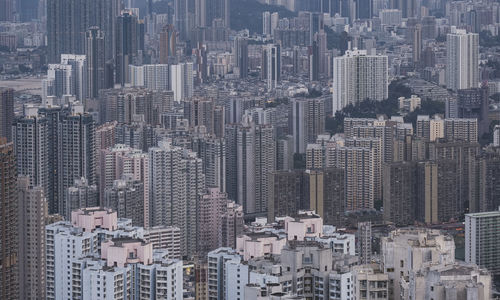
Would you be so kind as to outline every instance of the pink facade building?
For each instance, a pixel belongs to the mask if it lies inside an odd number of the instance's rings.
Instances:
[[[227,205],[227,194],[222,192],[217,188],[208,188],[205,194],[200,198],[199,205],[199,242],[198,251],[203,255],[207,254],[210,251],[222,246],[222,228],[223,216],[225,213]]]
[[[140,264],[149,265],[153,263],[153,245],[150,243],[145,243],[142,239],[126,238],[116,238],[102,243],[101,246],[101,258],[107,260],[107,266],[112,266],[123,267],[129,264],[142,263]]]
[[[90,208],[82,208],[71,212],[71,222],[73,226],[81,228],[86,232],[91,232],[97,228],[101,228],[106,229],[112,231],[117,230],[118,226],[118,222],[117,213],[109,209],[97,207]]]
[[[286,244],[287,240],[285,238],[269,232],[262,233],[250,233],[238,236],[236,240],[236,250],[243,258],[246,261],[250,259],[255,258],[263,257],[267,255],[279,255]]]
[[[108,188],[112,188],[115,180],[122,179],[124,175],[129,175],[131,179],[140,181],[143,183],[144,195],[144,205],[143,209],[144,213],[144,227],[149,227],[149,172],[149,159],[147,154],[142,152],[142,150],[132,148],[121,144],[114,145],[114,147],[100,150],[99,157],[99,168],[101,173],[99,179],[99,184],[101,203],[104,203],[105,190]]]

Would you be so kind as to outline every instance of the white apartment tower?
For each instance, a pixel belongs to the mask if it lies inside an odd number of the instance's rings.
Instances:
[[[196,219],[197,215],[196,211],[198,198],[203,193],[205,186],[205,180],[202,171],[202,164],[201,159],[197,158],[195,153],[185,149],[178,147],[172,145],[165,141],[161,141],[158,147],[153,147],[149,149],[149,160],[151,217],[150,226],[175,226],[180,228],[181,232],[181,248],[184,255],[191,255],[196,251],[197,235],[197,223]]]
[[[472,263],[487,269],[495,275],[500,274],[500,253],[498,250],[500,246],[500,233],[498,229],[500,225],[500,211],[492,211],[490,212],[486,212],[467,214],[465,216],[465,261],[468,263]]]
[[[366,99],[382,101],[388,97],[388,57],[384,55],[369,55],[366,50],[347,50],[344,56],[334,58],[333,93],[333,112],[339,111],[350,104],[355,104]]]
[[[447,54],[446,77],[446,84],[448,89],[456,90],[474,88],[478,87],[479,77],[479,68],[478,64],[479,58],[479,35],[476,33],[468,33],[463,29],[457,29],[453,26],[450,33],[447,36]]]

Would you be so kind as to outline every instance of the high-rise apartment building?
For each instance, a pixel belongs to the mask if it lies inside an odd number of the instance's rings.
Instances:
[[[350,104],[355,104],[366,99],[380,101],[388,98],[388,57],[383,55],[369,55],[366,50],[347,50],[344,56],[334,58],[333,83],[333,112],[339,111]]]
[[[249,69],[248,62],[248,40],[242,37],[236,37],[234,43],[234,52],[235,66],[238,67],[239,73],[239,77],[243,79],[248,77],[248,67]]]
[[[198,203],[198,199],[205,189],[205,180],[202,171],[202,164],[201,159],[197,158],[195,153],[172,145],[165,141],[161,141],[158,147],[153,147],[149,149],[149,162],[151,214],[150,226],[157,226],[162,225],[179,227],[181,231],[183,255],[191,255],[195,253],[197,240],[197,224],[196,220]]]
[[[197,153],[198,157],[202,159],[203,171],[205,178],[205,184],[207,188],[217,187],[222,192],[226,192],[226,142],[224,139],[214,138],[209,136],[193,137],[192,144],[192,150]]]
[[[226,165],[227,169],[226,176],[226,186],[230,199],[234,200],[243,207],[245,214],[261,214],[266,212],[267,206],[269,187],[269,173],[275,170],[275,144],[273,136],[273,127],[270,125],[255,125],[252,119],[249,115],[244,115],[241,125],[229,125],[226,127],[227,133],[227,148]]]
[[[174,97],[175,101],[179,102],[182,100],[191,98],[193,95],[193,63],[188,62],[172,65],[170,65],[170,71],[169,76],[170,88],[174,93]]]
[[[262,79],[266,80],[268,90],[272,90],[276,88],[281,79],[281,46],[278,44],[269,44],[263,46],[261,75]]]
[[[12,137],[12,131],[11,127],[15,117],[14,112],[14,90],[7,88],[0,88],[0,138],[3,137],[7,139],[7,141],[11,141]]]
[[[73,112],[62,117],[59,126],[59,138],[61,143],[58,158],[59,169],[58,174],[58,195],[62,198],[65,193],[67,188],[73,186],[75,179],[85,178],[89,186],[97,184],[96,171],[95,125],[91,115],[83,113],[83,107],[74,107]],[[69,212],[67,204],[65,201],[59,201],[59,206],[58,213],[65,214]]]
[[[494,211],[466,214],[465,217],[465,261],[479,266],[488,270],[494,275],[500,274],[500,254],[498,250],[500,246],[500,233],[497,228],[500,224],[500,211],[496,210]]]
[[[488,118],[489,102],[489,89],[486,85],[480,88],[462,89],[457,91],[457,97],[449,99],[446,106],[446,118],[460,118],[477,119],[478,127],[478,134],[481,135],[489,132],[489,125],[490,123]]]
[[[305,153],[308,144],[315,142],[318,135],[324,133],[325,127],[325,104],[323,99],[293,99],[290,104],[290,111],[289,116],[291,120],[289,123],[291,127],[290,130],[293,134],[294,148],[294,153]]]
[[[0,298],[5,299],[15,299],[19,298],[19,255],[18,216],[17,181],[16,161],[13,144],[6,141],[6,138],[0,138],[0,214],[2,217],[0,219],[0,270]]]
[[[355,210],[372,209],[374,206],[376,183],[374,174],[375,172],[376,152],[367,147],[355,147],[342,147],[337,150],[337,167],[343,168],[345,171],[345,192],[346,210]]]
[[[170,89],[169,80],[169,64],[150,64],[146,65],[136,66],[131,64],[128,69],[129,75],[128,75],[130,86],[139,87],[144,87],[152,91],[166,91]]]
[[[169,254],[163,249],[153,250],[153,244],[143,241],[144,230],[140,227],[131,227],[131,220],[117,218],[117,214],[111,210],[99,208],[91,208],[72,211],[71,222],[59,222],[48,225],[45,230],[46,234],[47,299],[73,298],[92,299],[103,299],[121,297],[128,299],[182,299],[182,261],[168,259]]]
[[[97,186],[95,184],[91,185],[88,182],[85,178],[75,179],[73,185],[65,189],[64,198],[65,206],[65,210],[59,214],[64,215],[66,219],[70,219],[71,213],[74,210],[81,208],[86,208],[95,207],[99,205],[99,198]]]
[[[358,223],[357,238],[358,239],[357,246],[357,252],[360,258],[360,264],[370,264],[372,256],[372,225],[370,221],[366,222],[362,222]]]
[[[170,24],[163,27],[162,32],[161,30],[160,35],[159,60],[160,64],[169,64],[169,59],[176,56],[176,37],[177,33],[173,25]]]
[[[417,167],[415,162],[400,161],[384,165],[382,176],[383,198],[384,216],[384,220],[399,225],[412,225],[416,218],[416,209],[418,197],[417,189],[418,189]]]
[[[131,11],[124,11],[121,15],[116,18],[116,31],[115,35],[116,39],[115,56],[115,82],[124,86],[126,82],[129,82],[128,73],[129,65],[141,62],[139,51],[144,49],[144,43],[143,36],[141,36],[144,25],[144,23],[138,20],[137,16],[133,15]]]
[[[95,26],[88,29],[85,34],[85,51],[87,67],[86,74],[87,91],[86,93],[89,98],[97,98],[101,89],[108,88],[111,84],[105,80],[107,79],[106,61],[106,37],[104,32],[98,27]]]
[[[269,178],[269,195],[267,213],[267,218],[269,223],[273,223],[276,217],[291,216],[297,214],[300,209],[307,207],[308,203],[305,203],[307,198],[304,180],[304,174],[302,170],[290,170],[286,171],[275,171],[270,173]]]
[[[101,1],[97,2],[88,0],[82,0],[73,2],[69,2],[64,0],[47,0],[47,26],[48,60],[49,63],[56,63],[60,62],[60,54],[85,54],[85,32],[95,25],[102,31],[106,37],[105,44],[105,54],[106,60],[113,58],[115,45],[115,41],[114,37],[115,33],[116,19],[121,9],[121,5],[117,2],[112,0]]]
[[[1,0],[0,3],[0,21],[13,21],[14,17],[13,13],[15,10],[16,3],[14,1],[10,0]]]
[[[48,215],[48,205],[46,197],[44,195],[44,190],[41,186],[33,187],[30,184],[30,179],[27,177],[18,177],[18,194],[19,216],[18,223],[19,229],[18,233],[19,241],[19,299],[39,299],[41,295],[45,295],[46,262],[45,255],[45,231],[46,219]]]
[[[450,33],[447,36],[446,48],[447,52],[446,77],[446,85],[448,89],[457,90],[462,89],[477,88],[479,81],[479,35],[476,33],[467,33],[465,29],[457,29],[453,26]]]
[[[100,203],[105,203],[106,189],[113,189],[116,180],[121,180],[125,177],[133,181],[141,181],[143,194],[142,201],[143,207],[138,210],[144,213],[142,220],[144,221],[143,227],[150,227],[150,209],[149,204],[150,194],[149,159],[148,154],[142,152],[142,150],[136,149],[120,144],[116,144],[113,148],[103,149],[100,152],[99,171],[100,169],[99,184]],[[138,215],[135,221],[142,218]]]
[[[88,86],[87,79],[88,81],[87,72],[87,60],[86,55],[61,54],[61,65],[71,65],[71,88],[70,93],[76,97],[76,99],[82,102],[87,99]]]
[[[25,107],[25,115],[17,119],[12,127],[13,140],[17,162],[17,169],[18,175],[27,176],[32,186],[41,186],[44,190],[44,196],[52,202],[53,197],[49,182],[49,124],[46,118],[38,115],[38,109],[33,107]]]
[[[208,188],[205,193],[201,197],[199,203],[198,215],[199,229],[199,241],[198,250],[200,255],[205,255],[209,252],[223,246],[222,243],[222,226],[223,216],[225,213],[227,206],[228,199],[226,194],[221,192],[218,188]]]
[[[343,220],[345,209],[345,173],[343,169],[337,168],[325,168],[321,170],[306,170],[304,174],[305,188],[305,198],[309,200],[309,208],[315,211],[323,220],[324,224],[340,226]]]
[[[104,201],[103,206],[110,208],[117,212],[119,218],[124,218],[131,219],[134,226],[145,226],[144,217],[145,219],[144,208],[145,204],[144,195],[144,184],[139,180],[134,180],[132,175],[124,175],[122,179],[114,180],[112,188],[106,188],[104,194]]]

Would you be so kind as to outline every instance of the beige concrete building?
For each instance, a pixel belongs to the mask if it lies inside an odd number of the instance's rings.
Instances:
[[[389,284],[389,280],[388,275],[381,270],[379,265],[375,264],[366,264],[353,267],[352,274],[353,274],[355,299],[377,300],[390,299],[388,289]]]
[[[42,186],[34,187],[30,186],[28,177],[19,177],[18,180],[19,230],[18,234],[19,238],[19,271],[20,299],[39,299],[40,295],[45,295],[45,274],[46,270],[45,265],[45,230],[46,218],[48,214],[48,205]]]

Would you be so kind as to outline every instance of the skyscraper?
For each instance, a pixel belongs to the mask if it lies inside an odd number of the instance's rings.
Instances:
[[[71,95],[75,95],[76,99],[83,102],[87,97],[88,88],[87,81],[87,60],[85,55],[61,54],[61,65],[71,65]]]
[[[0,219],[0,270],[0,298],[5,299],[19,299],[19,285],[18,274],[19,270],[18,225],[17,175],[14,149],[12,143],[8,143],[5,138],[0,138],[0,214],[2,217]]]
[[[319,78],[320,58],[319,49],[318,43],[314,40],[312,44],[309,48],[309,80],[312,81],[317,81]]]
[[[222,241],[222,235],[223,217],[226,211],[228,199],[226,194],[222,192],[217,188],[209,188],[200,197],[198,213],[199,233],[198,251],[200,255],[205,255],[209,252],[223,246]]]
[[[173,4],[174,4],[174,23],[175,27],[178,31],[180,40],[185,41],[190,40],[192,30],[196,24],[196,15],[201,16],[201,12],[204,11],[203,6],[199,5],[204,3],[199,1],[187,0],[175,0]]]
[[[325,125],[324,121],[325,119],[325,115],[324,100],[319,98],[314,99],[296,98],[290,102],[290,115],[291,121],[288,123],[292,126],[290,130],[293,134],[294,153],[305,153],[306,151],[307,144],[315,142],[318,135],[324,133]]]
[[[169,64],[169,57],[176,57],[176,37],[177,33],[174,28],[171,24],[163,27],[162,31],[160,33],[160,37],[159,58],[160,64]]]
[[[59,63],[61,54],[85,54],[85,32],[93,26],[99,27],[103,32],[106,37],[105,46],[109,51],[106,51],[106,60],[113,58],[115,45],[114,34],[115,22],[121,8],[118,1],[110,0],[101,1],[81,0],[76,1],[56,0],[47,0],[47,26],[48,60],[49,63]]]
[[[115,83],[118,83],[124,86],[126,82],[129,82],[128,73],[128,66],[137,62],[140,63],[142,58],[140,58],[141,52],[138,50],[143,50],[144,46],[144,36],[143,38],[144,23],[138,20],[137,16],[133,15],[131,11],[124,11],[121,15],[117,17],[116,31],[115,36],[116,40],[115,57],[116,64],[115,65]]]
[[[170,71],[169,76],[170,84],[170,88],[174,93],[175,101],[179,102],[182,100],[187,99],[193,96],[193,63],[189,62],[174,65],[170,65]]]
[[[205,176],[205,183],[207,188],[217,187],[222,192],[226,192],[226,143],[224,139],[216,138],[209,136],[199,137],[193,138],[192,145],[193,151],[197,153],[198,157],[202,159],[203,173]]]
[[[410,30],[410,35],[412,42],[412,58],[414,65],[420,63],[422,51],[422,25],[420,24],[415,24],[417,25],[411,27]]]
[[[268,11],[266,11],[262,13],[262,21],[263,25],[262,26],[263,30],[263,34],[268,36],[271,35],[271,13]]]
[[[264,214],[267,210],[267,205],[269,189],[269,173],[275,170],[275,144],[273,136],[273,127],[270,125],[255,125],[252,119],[249,115],[244,115],[241,124],[231,124],[226,127],[227,136],[226,177],[226,186],[230,199],[234,200],[243,207],[245,214]]]
[[[14,90],[6,88],[0,88],[0,138],[3,137],[7,139],[7,141],[11,141],[12,138],[11,127],[14,120]]]
[[[383,55],[369,55],[366,50],[348,50],[344,56],[334,58],[333,93],[333,112],[339,111],[350,104],[355,104],[366,99],[381,101],[388,97],[388,57]]]
[[[161,141],[158,147],[153,147],[149,149],[149,164],[151,203],[151,226],[157,226],[161,225],[172,226],[178,226],[181,230],[181,248],[184,255],[190,255],[194,254],[196,250],[197,228],[196,213],[198,197],[204,192],[204,177],[202,173],[202,164],[201,159],[197,158],[195,153],[183,149],[179,147],[173,146],[165,141]]]
[[[43,188],[44,192],[43,197],[53,200],[52,191],[50,187],[49,176],[49,142],[49,124],[46,118],[38,115],[36,108],[25,108],[25,116],[17,119],[13,125],[12,129],[13,135],[13,140],[17,161],[17,171],[19,175],[27,176],[29,179],[29,184],[33,186],[39,186]]]
[[[131,219],[134,226],[145,227],[144,217],[145,219],[144,208],[145,204],[144,197],[144,184],[139,180],[134,180],[132,175],[124,175],[123,179],[115,180],[111,188],[106,188],[104,194],[104,207],[108,207],[116,211],[119,218],[124,218]]]
[[[0,0],[0,21],[12,21],[14,16],[13,13],[15,10],[15,2],[12,0]]]
[[[46,218],[48,214],[48,205],[47,200],[44,196],[44,190],[41,186],[35,187],[31,187],[29,177],[19,177],[18,182],[18,191],[19,217],[18,221],[19,229],[18,233],[19,239],[19,288],[20,294],[19,299],[38,299],[41,295],[45,295],[46,261],[45,256],[46,252],[45,245],[45,232]]]
[[[281,52],[279,44],[268,44],[263,46],[262,62],[261,75],[262,79],[267,80],[267,86],[268,90],[272,90],[276,88],[278,83],[281,79]]]
[[[68,113],[67,110],[57,106],[50,107],[39,108],[39,113],[40,117],[46,118],[48,123],[48,154],[47,158],[48,164],[48,188],[49,190],[46,196],[48,200],[49,210],[49,214],[55,214],[59,212],[59,206],[64,198],[64,194],[60,194],[59,185],[60,187],[60,177],[59,175],[61,171],[59,167],[60,159],[60,146],[61,138],[59,129],[63,116]]]
[[[448,89],[457,90],[462,89],[477,88],[479,81],[479,35],[475,33],[467,33],[465,30],[452,27],[450,32],[447,36],[446,48],[447,50],[446,83]]]
[[[58,159],[59,167],[58,177],[59,193],[60,197],[65,196],[66,189],[74,185],[75,179],[85,178],[89,186],[96,184],[96,160],[95,137],[95,125],[92,117],[88,114],[83,113],[83,108],[74,108],[73,113],[63,116],[61,121],[59,134],[60,138],[61,146]],[[64,214],[70,211],[65,198],[64,201],[59,201],[59,213]]]
[[[86,179],[82,177],[82,178],[74,180],[74,184],[65,190],[64,199],[65,211],[59,214],[64,215],[66,219],[70,219],[72,211],[82,208],[88,208],[97,207],[99,204],[99,199],[97,186],[94,184],[90,186]]]
[[[86,31],[85,48],[85,53],[87,61],[87,94],[88,98],[97,98],[99,94],[99,90],[110,87],[106,83],[106,69],[105,65],[106,61],[105,39],[104,32],[95,26]]]
[[[234,50],[235,64],[239,71],[239,77],[242,78],[247,78],[248,74],[248,40],[244,38],[240,37],[236,37],[234,43]]]

